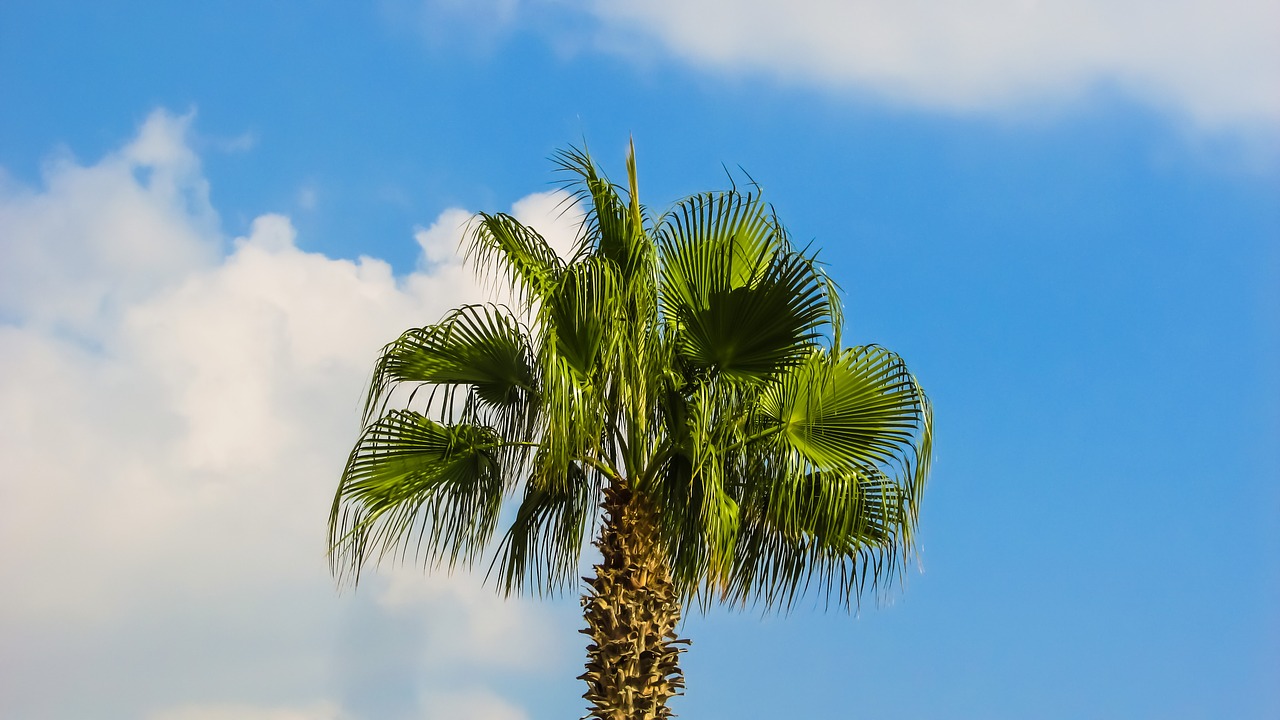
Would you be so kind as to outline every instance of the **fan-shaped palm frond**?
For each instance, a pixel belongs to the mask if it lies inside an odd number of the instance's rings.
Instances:
[[[836,317],[828,282],[812,258],[794,250],[771,210],[758,196],[729,193],[698,195],[683,202],[665,216],[656,239],[662,261],[659,282],[663,312],[677,333],[682,357],[696,368],[709,369],[737,379],[761,381],[783,366],[795,361]]]
[[[449,565],[476,559],[494,533],[504,493],[512,482],[512,463],[502,461],[503,440],[490,428],[466,424],[442,425],[416,412],[396,410],[369,426],[350,455],[331,513],[330,524],[335,570],[349,570],[357,574],[365,557],[374,552],[378,558],[398,550],[404,555],[412,547],[415,555],[432,564],[447,561]]]
[[[472,415],[494,424],[505,434],[519,433],[532,419],[531,413],[537,402],[537,380],[527,331],[507,312],[496,306],[471,305],[458,308],[437,324],[407,331],[398,339],[384,348],[375,368],[366,399],[364,415],[366,423],[385,409],[386,402],[394,389],[405,384],[429,388],[429,393],[438,398],[446,418],[453,410],[458,389],[464,391],[464,408]]]
[[[829,470],[873,466],[886,463],[904,464],[920,460],[917,437],[925,414],[925,400],[915,380],[898,356],[874,345],[831,353],[821,350],[812,353],[804,362],[786,370],[761,398],[759,426],[764,433],[776,433],[776,441],[786,444],[796,457],[812,467]]]

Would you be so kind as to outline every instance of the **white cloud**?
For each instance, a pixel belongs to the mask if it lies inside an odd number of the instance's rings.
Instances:
[[[575,243],[582,216],[580,210],[562,190],[530,194],[514,203],[510,214],[523,224],[536,228],[552,248],[562,257],[568,257]],[[458,209],[451,209],[443,212],[431,226],[416,228],[414,236],[422,250],[422,259],[431,267],[456,258],[460,239],[468,229],[471,213]]]
[[[562,191],[549,191],[527,195],[513,204],[511,214],[522,223],[539,229],[544,238],[561,257],[569,257],[577,239],[577,231],[581,224],[582,218],[581,209],[575,204],[569,203],[569,197]]]
[[[479,690],[438,693],[425,696],[422,700],[424,719],[429,720],[527,720],[527,716],[524,712],[486,691]]]
[[[429,612],[439,620],[433,636],[442,645],[456,649],[451,660],[466,660],[494,667],[532,667],[542,661],[548,648],[556,647],[555,639],[528,606],[522,603],[510,604],[490,588],[482,586],[473,575],[439,573],[429,582],[423,582],[421,571],[402,568],[388,573],[388,581],[377,598],[378,605],[396,615],[420,617]]]
[[[242,705],[215,705],[203,706],[195,705],[172,708],[149,715],[147,720],[344,720],[344,716],[335,704],[328,702],[323,702],[312,706],[299,708],[261,707]]]
[[[400,677],[410,698],[439,690],[418,670],[444,658],[484,672],[535,672],[547,664],[527,648],[554,646],[542,605],[529,601],[500,602],[473,577],[423,579],[420,573],[374,578],[356,594],[337,595],[326,569],[324,526],[337,472],[355,435],[359,396],[377,349],[405,328],[432,321],[460,302],[484,300],[484,294],[453,252],[461,210],[446,211],[434,225],[422,268],[402,278],[378,258],[336,259],[300,250],[288,216],[259,216],[243,238],[224,239],[188,134],[191,118],[155,112],[126,147],[86,166],[65,157],[49,164],[39,189],[0,183],[0,450],[6,465],[0,477],[0,637],[0,717],[313,720],[363,718],[358,687],[332,688],[372,662],[418,664]],[[352,629],[371,623],[388,629],[395,648]],[[522,717],[502,700],[490,697],[491,718]],[[514,208],[540,207],[549,200],[538,194]],[[436,613],[450,624],[434,627]]]
[[[190,118],[155,113],[145,122],[135,140],[93,166],[85,167],[64,156],[47,163],[42,193],[20,188],[4,188],[5,201],[0,207],[0,250],[6,262],[0,264],[0,317],[19,317],[29,324],[54,325],[95,336],[99,320],[116,318],[121,307],[156,292],[177,276],[209,263],[218,251],[215,215],[208,201],[208,188],[199,171],[199,162],[183,140]]]
[[[1275,31],[1280,25],[1280,4],[1274,0],[977,0],[959,3],[908,0],[595,0],[585,5],[607,27],[606,45],[634,49],[634,36],[655,38],[674,54],[697,64],[729,71],[763,71],[786,79],[844,90],[862,90],[903,103],[952,111],[983,111],[1017,109],[1068,101],[1099,85],[1117,87],[1147,102],[1171,109],[1206,127],[1274,125],[1280,118],[1280,47]]]

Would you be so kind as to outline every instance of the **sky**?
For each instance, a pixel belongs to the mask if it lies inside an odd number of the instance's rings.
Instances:
[[[577,597],[501,599],[478,571],[449,574],[386,564],[354,590],[337,588],[325,561],[325,521],[340,470],[357,432],[361,390],[381,345],[461,303],[490,297],[455,252],[464,222],[475,211],[510,211],[562,246],[573,234],[548,156],[581,143],[617,178],[634,137],[643,200],[655,209],[750,174],[796,237],[817,247],[846,299],[846,342],[883,344],[904,356],[936,406],[935,466],[922,505],[920,558],[901,584],[848,615],[808,600],[785,617],[723,608],[685,618],[687,694],[671,703],[681,718],[1077,719],[1280,718],[1280,80],[1278,0],[978,0],[952,5],[914,0],[614,0],[118,3],[6,0],[0,8],[0,548],[0,717],[17,720],[543,720],[580,716],[585,637]]]

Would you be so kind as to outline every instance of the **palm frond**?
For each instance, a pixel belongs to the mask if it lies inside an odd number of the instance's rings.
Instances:
[[[757,396],[748,433],[733,466],[742,469],[740,489],[741,525],[730,582],[718,589],[725,600],[786,609],[815,582],[818,592],[847,606],[861,596],[865,588],[888,585],[913,550],[920,495],[931,459],[932,419],[927,399],[899,357],[875,345],[836,351],[815,348],[803,362],[787,369]]]
[[[607,440],[612,430],[603,386],[584,377],[564,358],[557,353],[553,343],[545,343],[539,356],[544,391],[538,407],[534,438],[542,452],[536,457],[540,467],[535,471],[547,476],[566,477],[575,463],[591,460],[612,468],[614,459],[610,454],[610,444]]]
[[[364,415],[366,423],[382,411],[391,391],[400,384],[431,385],[464,388],[471,396],[474,404],[490,412],[505,431],[514,432],[527,425],[528,414],[536,402],[537,382],[527,330],[503,308],[491,305],[470,305],[456,309],[435,325],[410,330],[384,348],[375,368],[365,402]]]
[[[510,484],[513,463],[503,457],[504,442],[490,427],[462,424],[446,426],[416,412],[396,410],[368,427],[351,453],[341,479],[331,511],[329,525],[331,563],[339,576],[346,572],[356,579],[363,564],[390,554],[412,554],[430,563],[472,561],[478,556],[494,532],[504,492]]]
[[[704,582],[718,582],[729,574],[740,528],[740,473],[734,464],[741,441],[745,418],[740,414],[742,394],[738,388],[712,381],[697,384],[686,393],[670,391],[663,404],[667,414],[668,439],[660,461],[664,465],[656,472],[642,477],[640,488],[661,507],[660,526],[670,548],[673,577],[681,587],[694,588]]]
[[[721,373],[731,378],[758,382],[802,356],[834,316],[828,281],[813,259],[793,250],[770,208],[756,196],[731,193],[698,195],[683,202],[667,215],[657,239],[661,261],[660,283],[663,313],[679,337],[682,354],[693,367]]]
[[[877,346],[861,346],[832,353],[821,349],[813,351],[803,362],[790,369],[763,394],[759,408],[761,427],[773,434],[774,441],[785,444],[797,461],[819,470],[871,467],[888,464],[905,471],[909,464],[927,463],[928,414],[923,394],[899,356]]]
[[[465,245],[464,257],[480,276],[490,275],[512,289],[517,300],[525,309],[529,309],[549,292],[563,266],[563,262],[554,249],[533,229],[524,225],[510,215],[478,213],[472,220]]]
[[[605,258],[592,256],[569,265],[542,307],[541,326],[554,342],[557,354],[585,379],[597,376],[606,354],[616,351],[617,330],[622,324],[624,311],[619,292],[620,281],[616,265]]]
[[[613,183],[601,173],[585,149],[571,147],[556,153],[553,157],[558,169],[569,176],[562,186],[585,210],[579,252],[583,254],[589,252],[614,262],[624,278],[645,277],[654,260],[653,247],[644,229],[644,213],[637,197],[631,196],[628,190]],[[634,158],[629,170],[629,179],[634,170]]]
[[[594,513],[600,501],[602,482],[600,473],[575,463],[563,478],[533,476],[526,484],[523,499],[516,510],[515,517],[499,545],[489,573],[507,595],[518,594],[528,586],[538,593],[551,592],[572,587],[576,583],[585,530],[594,526]],[[534,460],[533,467],[543,469],[546,465]]]
[[[875,589],[892,581],[905,552],[900,535],[909,525],[901,489],[896,482],[872,469],[857,477],[846,474],[816,474],[805,477],[788,492],[785,485],[758,484],[743,505],[743,526],[736,548],[733,573],[719,593],[721,600],[741,604],[756,603],[767,609],[788,610],[800,596],[810,591],[846,607],[858,601],[867,588]]]
[[[729,191],[718,193],[703,193],[684,199],[664,215],[659,224],[655,240],[664,258],[664,263],[674,262],[690,287],[711,287],[721,283],[733,288],[747,285],[777,252],[791,250],[785,231],[767,204],[756,194]]]

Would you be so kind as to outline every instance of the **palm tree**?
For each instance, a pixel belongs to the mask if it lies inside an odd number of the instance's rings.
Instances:
[[[794,245],[757,188],[694,195],[655,219],[639,204],[634,146],[627,158],[627,188],[610,183],[583,149],[561,150],[554,158],[586,213],[578,243],[565,260],[534,231],[505,214],[475,216],[466,245],[468,261],[512,291],[512,307],[489,304],[458,307],[437,324],[409,330],[381,351],[368,393],[363,431],[342,474],[329,521],[333,572],[354,579],[368,560],[410,555],[430,567],[469,565],[492,553],[489,572],[502,592],[554,592],[576,587],[584,538],[591,532],[600,555],[582,601],[590,641],[585,679],[591,717],[607,720],[670,718],[667,701],[683,687],[676,630],[682,607],[719,602],[784,610],[811,588],[848,608],[866,591],[892,580],[913,552],[918,509],[932,451],[929,401],[898,356],[877,346],[842,347],[840,299],[813,254]]]

